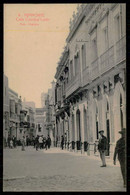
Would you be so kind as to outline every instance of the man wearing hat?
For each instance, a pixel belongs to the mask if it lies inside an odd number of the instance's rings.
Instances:
[[[106,167],[105,154],[105,152],[107,148],[107,138],[103,135],[104,133],[104,131],[102,130],[99,131],[100,136],[99,141],[98,148],[100,155],[101,160],[102,162],[102,166],[100,167]]]
[[[126,133],[126,129],[124,128],[123,127],[122,131],[120,131],[118,132],[122,135],[120,139],[117,141],[114,154],[113,158],[113,162],[115,166],[116,164],[116,157],[118,154],[118,159],[120,164],[121,170],[122,175],[124,183],[124,187],[126,187],[126,136],[125,138]]]

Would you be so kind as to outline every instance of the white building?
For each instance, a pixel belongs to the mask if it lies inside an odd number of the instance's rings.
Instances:
[[[57,122],[56,128],[59,136],[68,131],[68,142],[74,142],[76,150],[85,150],[85,145],[88,141],[90,148],[90,154],[93,153],[95,141],[99,139],[98,134],[99,130],[103,129],[107,138],[109,143],[109,147],[107,151],[107,155],[112,156],[116,141],[121,135],[117,132],[123,128],[121,127],[126,127],[126,83],[125,79],[126,61],[126,5],[117,3],[115,4],[106,4],[102,3],[98,4],[94,3],[95,4],[85,4],[78,6],[76,15],[74,12],[73,18],[70,22],[70,31],[66,40],[67,44],[58,64],[57,71],[55,77],[57,79],[56,92],[57,114],[56,118]],[[68,121],[68,125],[66,125],[66,121]]]

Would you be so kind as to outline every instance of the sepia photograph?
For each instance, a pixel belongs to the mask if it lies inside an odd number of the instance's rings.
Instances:
[[[59,4],[29,3],[17,3],[10,4],[6,2],[3,6],[3,21],[4,27],[3,36],[3,57],[4,61],[3,66],[3,192],[127,192],[127,140],[126,111],[126,3],[88,3],[84,3],[63,3]]]

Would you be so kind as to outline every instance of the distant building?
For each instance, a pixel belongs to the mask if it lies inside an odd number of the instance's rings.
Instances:
[[[45,120],[46,116],[45,112],[46,114],[46,109],[44,108],[36,108],[36,112],[35,115],[36,113],[35,117],[36,129],[36,135],[42,135],[46,137],[48,134],[46,133],[48,133],[45,126]]]
[[[46,128],[50,137],[52,142],[52,147],[55,143],[55,82],[53,81],[51,82],[52,86],[49,90],[48,88],[48,92],[45,100],[46,116]]]
[[[33,102],[25,102],[25,100],[22,104],[22,108],[21,115],[24,113],[25,114],[23,118],[21,120],[21,128],[24,128],[24,135],[30,137],[28,138],[32,139],[32,137],[36,135],[36,131],[35,116],[35,103]]]
[[[43,92],[41,95],[41,103],[42,109],[45,105],[45,100],[47,96],[47,95],[48,94]]]
[[[31,107],[35,112],[35,102],[31,101],[23,101],[22,104],[24,108],[26,106]]]

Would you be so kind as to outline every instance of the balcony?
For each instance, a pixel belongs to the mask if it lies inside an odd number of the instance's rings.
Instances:
[[[91,65],[91,74],[90,72],[91,76],[91,80],[92,80],[96,79],[99,75],[99,61],[98,63],[99,59],[98,58],[92,62]]]
[[[69,82],[66,87],[66,97],[68,97],[70,95],[80,87],[81,87],[81,80],[80,73],[76,76],[70,81]]]
[[[116,44],[116,63],[118,63],[124,59],[126,58],[126,36],[122,37]]]
[[[126,36],[123,37],[114,45],[106,51],[98,58],[91,63],[90,79],[93,80],[97,78],[108,71],[112,68],[114,67],[126,58]],[[83,75],[89,78],[87,71],[86,70],[86,74],[84,71]]]
[[[100,56],[100,66],[101,74],[105,73],[106,72],[114,66],[114,47],[113,46],[110,48]]]

